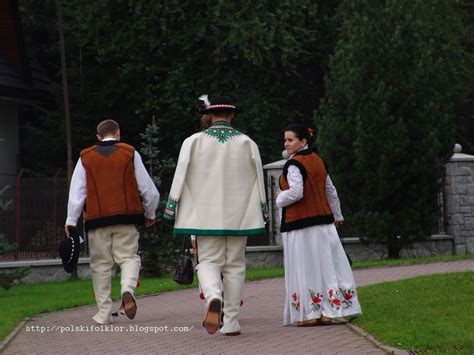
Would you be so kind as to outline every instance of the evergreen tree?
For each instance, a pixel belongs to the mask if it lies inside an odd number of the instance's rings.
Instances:
[[[323,78],[326,73],[328,56],[334,45],[335,28],[334,15],[339,0],[245,1],[182,0],[178,1],[119,0],[93,2],[63,1],[72,129],[73,153],[76,157],[80,148],[94,143],[90,131],[103,116],[112,116],[124,127],[122,140],[134,145],[139,144],[139,133],[145,131],[146,123],[142,118],[155,114],[162,128],[161,157],[176,159],[182,140],[198,130],[200,118],[193,104],[201,94],[231,94],[242,111],[234,122],[236,128],[249,135],[259,146],[264,163],[280,157],[282,129],[290,122],[296,120],[308,123],[324,92]],[[65,147],[57,28],[55,21],[56,7],[54,0],[20,0],[25,34],[28,46],[41,62],[55,84],[55,103],[46,109],[47,113],[30,112],[23,114],[22,133],[27,144],[22,145],[22,162],[30,168],[46,170],[65,164]],[[39,153],[46,144],[49,153],[47,162]]]
[[[22,268],[17,268],[11,271],[0,271],[0,286],[6,290],[10,289],[16,281],[18,281],[27,276],[31,269],[24,267],[20,267]],[[4,234],[0,233],[0,255],[10,252],[15,251],[15,246],[4,239]],[[0,190],[0,214],[6,211],[9,207],[12,201],[5,201],[3,197],[4,193],[10,186],[6,186]]]
[[[320,147],[322,155],[329,164],[330,174],[334,178],[346,217],[353,223],[358,236],[367,241],[381,241],[388,247],[390,257],[397,258],[402,247],[413,241],[428,237],[434,232],[438,215],[437,195],[440,190],[442,159],[450,152],[454,142],[454,127],[456,107],[462,102],[464,89],[462,70],[466,55],[460,43],[462,25],[454,4],[448,1],[424,0],[396,0],[374,1],[363,0],[346,2],[338,9],[342,24],[340,37],[330,61],[330,74],[327,80],[327,95],[316,118],[320,131]]]
[[[169,272],[175,265],[179,256],[177,252],[182,239],[172,236],[172,225],[166,222],[162,217],[167,198],[162,192],[160,199],[160,204],[156,216],[156,225],[151,229],[145,229],[141,231],[139,241],[142,264],[142,271],[144,275],[157,276]],[[158,188],[161,181],[160,176],[168,176],[174,171],[175,165],[172,159],[161,159],[160,152],[158,148],[161,141],[160,129],[153,118],[152,123],[147,126],[144,133],[140,134],[142,139],[141,148],[141,153],[144,163],[148,168],[150,175],[153,179]]]

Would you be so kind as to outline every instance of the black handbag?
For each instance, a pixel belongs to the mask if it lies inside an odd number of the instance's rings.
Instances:
[[[176,267],[173,278],[176,283],[183,285],[187,285],[192,284],[193,280],[194,272],[192,261],[192,256],[190,252],[190,247],[188,237],[184,237],[183,244],[180,256],[180,259]]]

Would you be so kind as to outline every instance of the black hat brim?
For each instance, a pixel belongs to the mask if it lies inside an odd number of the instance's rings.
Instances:
[[[77,233],[71,233],[71,238],[66,237],[60,242],[58,250],[62,261],[62,265],[64,269],[68,273],[72,273],[76,266],[77,265],[80,253],[80,241],[79,237]]]

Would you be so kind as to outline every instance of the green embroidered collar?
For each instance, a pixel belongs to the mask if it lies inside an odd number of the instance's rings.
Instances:
[[[228,122],[224,121],[218,121],[213,123],[210,127],[203,132],[205,134],[211,137],[217,139],[221,143],[225,143],[230,139],[242,134],[233,128]]]

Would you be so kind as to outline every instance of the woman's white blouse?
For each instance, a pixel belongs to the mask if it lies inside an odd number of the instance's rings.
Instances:
[[[304,194],[304,188],[303,177],[298,167],[291,165],[288,168],[287,180],[289,185],[289,189],[281,192],[277,197],[276,202],[277,207],[282,208],[292,204],[296,202],[302,198]],[[336,221],[340,221],[344,220],[341,210],[338,196],[336,188],[335,188],[329,175],[326,176],[326,193],[328,201]]]

